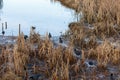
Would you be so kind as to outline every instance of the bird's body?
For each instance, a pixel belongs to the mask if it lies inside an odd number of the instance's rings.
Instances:
[[[50,32],[48,36],[50,38],[52,38],[52,36]]]
[[[74,49],[75,54],[78,56],[80,56],[82,53],[82,51],[77,49]]]
[[[5,33],[5,31],[2,31],[3,36]]]
[[[63,41],[61,37],[59,37],[59,43],[63,43]]]
[[[74,57],[75,55],[77,59],[81,59],[82,53],[82,51],[78,49],[75,48],[73,49],[74,53]]]
[[[24,36],[25,41],[28,37],[27,35],[24,35]]]
[[[35,30],[36,28],[37,27],[33,27],[32,25],[32,29]]]

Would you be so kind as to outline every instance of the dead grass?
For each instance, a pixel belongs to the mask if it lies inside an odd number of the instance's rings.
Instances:
[[[81,13],[82,11],[82,18],[80,20],[81,23],[88,23],[92,25],[95,29],[95,33],[94,34],[98,35],[96,36],[100,36],[104,35],[107,36],[107,37],[116,35],[119,36],[120,30],[120,5],[119,7],[120,0],[114,1],[116,0],[98,0],[100,1],[94,0],[89,1],[87,0],[69,0],[65,1],[61,0],[57,0],[59,1],[66,6],[70,8],[72,7],[73,9],[77,11],[77,13]],[[76,4],[77,6],[75,7],[72,5]]]
[[[73,46],[81,49],[84,50],[85,54],[84,53],[85,59],[92,59],[97,61],[97,69],[99,70],[103,70],[103,71],[107,70],[108,65],[114,65],[119,66],[120,60],[120,52],[119,47],[115,47],[114,45],[110,45],[113,43],[107,38],[113,37],[115,41],[120,38],[120,8],[119,3],[120,5],[120,0],[115,1],[115,0],[78,0],[70,0],[66,1],[62,0],[57,0],[59,1],[64,5],[75,10],[78,13],[76,14],[80,14],[82,11],[82,16],[79,22],[73,22],[69,24],[69,30],[65,33],[64,37],[68,39],[65,40],[69,40],[71,45],[73,45]],[[100,40],[102,42],[97,42]]]
[[[33,72],[35,74],[44,74],[45,78],[52,80],[64,80],[81,79],[85,79],[89,78],[86,76],[92,76],[91,79],[96,79],[95,75],[99,74],[98,72],[94,72],[94,69],[90,74],[89,69],[86,73],[85,71],[87,70],[87,66],[85,65],[85,61],[89,59],[96,60],[97,62],[96,68],[99,72],[100,71],[102,70],[103,72],[107,70],[107,69],[108,64],[115,65],[119,65],[120,57],[120,51],[118,48],[114,48],[114,46],[110,44],[111,43],[107,40],[106,40],[102,43],[98,45],[95,46],[97,47],[92,47],[96,41],[95,36],[90,36],[90,40],[86,43],[86,42],[81,43],[83,44],[78,44],[81,45],[82,45],[81,49],[83,49],[82,52],[82,57],[81,59],[77,59],[73,54],[73,50],[76,45],[70,43],[68,47],[59,46],[55,47],[54,47],[53,43],[48,37],[48,35],[44,38],[39,37],[40,41],[37,42],[38,45],[39,46],[34,49],[30,46],[33,46],[37,43],[31,43],[30,39],[27,41],[24,40],[23,34],[21,34],[18,38],[17,42],[12,49],[8,49],[11,47],[3,48],[1,56],[1,60],[0,65],[8,64],[4,70],[1,74],[1,79],[4,80],[10,79],[14,80],[18,79],[19,80],[24,79],[20,77],[26,77],[27,80],[29,78],[26,76],[27,64],[34,64],[33,68],[32,66]],[[40,66],[36,66],[40,63],[38,61],[36,65],[36,59],[37,60],[42,62],[46,65],[39,67]],[[81,32],[80,33],[82,36],[83,28],[80,28]],[[80,41],[85,39],[83,35],[82,37],[80,39]],[[1,71],[3,70],[1,66],[0,72]],[[32,62],[29,60],[33,59],[33,61]],[[7,63],[13,64],[12,66]],[[76,34],[77,36],[81,36],[80,35]],[[77,46],[78,48],[79,46],[77,45]],[[88,46],[89,48],[86,47]],[[74,34],[76,33],[72,33]],[[84,45],[86,46],[83,46]]]
[[[6,72],[0,80],[23,80],[22,77],[17,76],[14,72],[8,72],[10,71]]]
[[[16,74],[20,75],[24,75],[25,71],[26,70],[24,70],[26,65],[29,60],[29,55],[30,51],[29,53],[29,48],[25,42],[24,37],[24,35],[22,34],[19,36],[18,37],[17,43],[14,47],[13,54],[14,62],[15,70]]]
[[[78,22],[74,22],[69,25],[69,29],[63,37],[65,37],[69,42],[69,43],[68,47],[64,47],[60,45],[56,46],[54,46],[53,41],[48,38],[48,34],[47,33],[46,37],[42,37],[37,33],[33,30],[30,34],[30,37],[26,40],[24,40],[24,35],[22,34],[19,35],[16,44],[11,47],[13,48],[6,46],[8,47],[1,48],[0,61],[0,75],[1,80],[23,80],[23,77],[27,79],[28,79],[27,66],[29,64],[34,65],[29,69],[33,70],[32,74],[43,74],[47,79],[52,80],[73,80],[80,79],[87,80],[88,78],[93,80],[93,79],[97,80],[96,76],[99,74],[104,73],[105,76],[109,74],[110,72],[106,69],[110,66],[107,65],[118,66],[120,66],[120,51],[119,47],[116,47],[110,43],[112,42],[106,38],[110,37],[119,38],[120,28],[120,11],[119,13],[120,5],[119,7],[120,0],[115,0],[117,1],[111,0],[65,0],[57,0],[60,1],[65,5],[72,8],[76,10],[76,12],[80,12],[84,13],[82,19]],[[80,59],[76,58],[73,54],[74,48],[78,48],[82,51],[82,55],[81,53],[82,58]],[[89,67],[85,64],[86,60],[91,60],[91,59],[96,61],[96,67]],[[99,43],[98,44],[98,40],[100,40],[103,42]],[[108,76],[105,78],[108,79]],[[39,62],[43,62],[43,64],[41,63]]]

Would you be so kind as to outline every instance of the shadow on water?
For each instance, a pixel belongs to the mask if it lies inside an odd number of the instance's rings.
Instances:
[[[3,0],[0,0],[0,9],[4,8],[3,7]]]

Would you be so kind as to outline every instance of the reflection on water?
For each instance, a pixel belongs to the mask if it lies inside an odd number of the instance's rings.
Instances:
[[[60,4],[58,3],[53,3],[49,1],[51,0],[4,0],[4,6],[2,10],[1,19],[0,25],[1,23],[5,23],[7,20],[8,26],[8,27],[6,31],[6,35],[18,35],[18,24],[21,24],[21,29],[24,33],[25,34],[29,34],[30,28],[31,26],[35,26],[36,27],[36,31],[43,35],[44,34],[47,32],[49,32],[56,36],[56,35],[60,35],[60,32],[63,32],[68,29],[67,28],[68,23],[69,23],[74,20],[73,19],[72,14],[73,16],[73,11],[72,11],[68,9],[67,9]],[[1,31],[1,27],[0,29]],[[2,4],[2,1],[1,2]]]
[[[0,0],[0,9],[2,9],[3,5],[3,0]]]

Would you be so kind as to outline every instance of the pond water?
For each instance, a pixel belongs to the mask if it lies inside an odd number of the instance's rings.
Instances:
[[[36,31],[40,33],[41,35],[45,35],[46,32],[50,32],[52,35],[56,36],[60,35],[60,32],[65,32],[65,29],[66,31],[68,27],[67,27],[69,23],[75,20],[74,16],[74,11],[70,10],[71,9],[66,8],[59,3],[55,3],[50,1],[51,0],[3,0],[3,6],[0,6],[1,10],[0,8],[0,26],[2,26],[2,22],[3,23],[7,22],[8,23],[8,27],[5,31],[5,35],[18,35],[18,25],[21,24],[21,30],[24,34],[28,35],[30,31],[30,27],[33,26],[37,27],[36,28]],[[0,28],[0,36],[1,34],[2,28]]]

